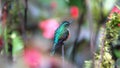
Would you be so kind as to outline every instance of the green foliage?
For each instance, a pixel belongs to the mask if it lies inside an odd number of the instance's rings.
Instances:
[[[97,53],[95,57],[97,58],[95,59],[100,61],[100,58],[102,61],[100,62],[102,63],[99,63],[101,68],[113,68],[114,66],[114,59],[113,61],[112,56],[111,52],[112,54],[111,47],[113,45],[110,45],[114,42],[113,41],[117,40],[119,35],[120,27],[118,24],[120,24],[120,14],[116,13],[114,13],[110,15],[109,20],[106,24],[105,34],[103,38],[101,39],[101,43],[104,43],[102,46],[102,44],[100,45],[100,49],[99,53]],[[100,51],[101,53],[101,49],[103,52],[103,56],[102,56],[101,55]],[[116,53],[118,53],[117,51]],[[103,58],[101,59],[101,58],[102,57]]]
[[[120,58],[120,50],[115,49],[114,52],[116,57],[119,58]]]
[[[5,53],[7,56],[10,56],[11,54],[18,54],[16,53],[20,54],[17,52],[21,51],[21,50],[23,47],[23,43],[22,38],[20,34],[17,33],[19,32],[15,32],[20,28],[20,25],[21,21],[19,20],[22,20],[19,15],[21,13],[21,9],[22,9],[19,4],[19,1],[13,0],[12,0],[8,2],[8,9],[7,7],[8,13],[7,14],[5,27],[3,33],[4,37]],[[12,52],[12,53],[10,51],[11,49],[8,48],[12,48]],[[16,36],[14,38],[11,36]]]
[[[106,40],[105,44],[108,45],[110,45],[111,42],[113,44],[115,40],[116,41],[118,38],[120,30],[120,26],[117,24],[120,24],[120,14],[114,13],[111,15],[112,16],[108,18],[110,19],[106,24],[106,39],[104,40]],[[115,45],[113,45],[113,46],[114,46]]]
[[[12,40],[13,51],[12,49],[13,54],[16,54],[20,52],[20,50],[21,52],[24,46],[22,45],[24,45],[21,37],[18,33],[19,32],[14,32],[16,31],[12,32],[11,36],[10,36]]]
[[[100,24],[104,22],[101,22],[102,18],[106,18],[108,15],[110,11],[114,5],[114,2],[115,4],[116,0],[110,0],[112,1],[106,0],[91,0],[91,5],[90,5],[93,17],[94,20],[96,20],[94,21]],[[108,6],[108,4],[109,4],[109,5]],[[100,22],[101,23],[99,23],[99,22]]]
[[[85,61],[84,64],[84,68],[92,68],[92,60],[87,60],[89,61]]]

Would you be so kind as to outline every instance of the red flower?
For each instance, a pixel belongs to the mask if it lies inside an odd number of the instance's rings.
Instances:
[[[120,28],[120,23],[118,25]]]
[[[120,9],[116,6],[114,6],[111,12],[111,14],[115,12],[119,14],[120,14]]]
[[[0,48],[3,44],[3,42],[1,37],[0,40]]]
[[[55,9],[57,7],[57,3],[55,2],[51,2],[50,7],[51,5],[51,8]]]
[[[43,30],[43,33],[42,33],[45,38],[52,39],[54,35],[55,30],[57,29],[59,25],[57,21],[54,19],[49,19],[47,20],[42,21],[39,23],[39,27]]]
[[[79,11],[78,7],[74,6],[73,5],[70,9],[70,13],[73,18],[76,19],[77,19],[79,15]]]

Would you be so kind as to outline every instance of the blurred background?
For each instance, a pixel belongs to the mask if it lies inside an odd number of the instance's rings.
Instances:
[[[105,23],[109,20],[108,17],[110,13],[115,12],[119,14],[120,14],[119,4],[120,4],[119,0],[0,0],[0,68],[99,68],[101,67],[95,66],[95,52],[98,52],[100,49],[99,45],[101,45],[101,43],[100,38],[104,37],[105,31],[105,27],[106,29]],[[50,56],[50,52],[53,44],[53,40],[55,31],[63,21],[70,21],[72,20],[73,21],[69,27],[70,34],[68,39],[65,41],[64,46],[64,60],[62,57],[62,47],[57,48],[56,52],[54,56]]]

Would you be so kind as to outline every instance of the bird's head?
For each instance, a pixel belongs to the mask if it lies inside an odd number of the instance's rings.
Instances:
[[[66,27],[68,27],[71,23],[72,22],[64,21],[62,22],[64,23],[60,24]]]

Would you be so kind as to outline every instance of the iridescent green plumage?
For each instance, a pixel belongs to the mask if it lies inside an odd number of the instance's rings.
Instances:
[[[55,53],[56,48],[57,48],[63,45],[65,40],[68,38],[69,34],[69,33],[68,29],[67,29],[70,24],[71,23],[67,21],[63,21],[63,23],[59,26],[55,32],[54,37],[53,46],[51,52],[52,55],[56,54]]]

